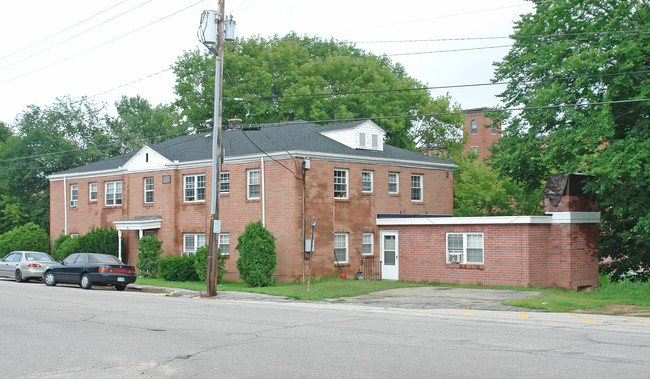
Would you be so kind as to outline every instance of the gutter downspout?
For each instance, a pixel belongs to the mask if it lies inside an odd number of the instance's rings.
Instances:
[[[266,227],[265,218],[265,193],[264,182],[265,184],[264,177],[264,167],[265,169],[264,163],[264,159],[265,158],[261,157],[261,195],[262,215],[262,223],[264,227]]]
[[[63,181],[64,185],[64,234],[68,236],[68,213],[67,208],[68,210],[67,201],[67,179],[64,175]]]

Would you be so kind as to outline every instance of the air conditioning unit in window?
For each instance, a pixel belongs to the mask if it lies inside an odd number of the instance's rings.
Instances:
[[[77,201],[71,200],[70,203],[70,207],[76,207],[77,205]]]
[[[463,261],[463,253],[449,253],[447,256],[447,262],[450,263],[462,263]]]

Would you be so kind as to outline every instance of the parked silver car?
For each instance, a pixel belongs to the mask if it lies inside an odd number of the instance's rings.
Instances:
[[[0,261],[0,277],[12,277],[18,282],[26,281],[30,279],[42,279],[44,269],[48,266],[57,263],[51,256],[44,252],[26,251],[15,251],[10,253],[2,259]]]

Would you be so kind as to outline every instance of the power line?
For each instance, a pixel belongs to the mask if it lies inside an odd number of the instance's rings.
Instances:
[[[3,57],[0,57],[0,61],[17,54],[21,52],[39,44],[55,37],[59,35],[100,15],[128,1],[129,0],[124,0],[99,12],[94,15],[87,18],[77,23],[38,41],[35,42],[25,47],[7,55]]]
[[[84,54],[109,44],[146,28],[164,20],[201,3],[206,0],[201,0],[181,9],[156,20],[145,25],[132,30],[119,36],[95,46],[83,51],[58,61],[49,64],[25,73],[6,80],[0,83],[1,85],[32,74],[43,70],[77,57]]]

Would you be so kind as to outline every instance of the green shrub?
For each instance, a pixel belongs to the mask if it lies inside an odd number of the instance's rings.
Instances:
[[[169,255],[161,258],[158,263],[158,273],[161,278],[168,281],[198,281],[199,279],[194,268],[194,262],[196,258],[194,255],[184,256]]]
[[[68,237],[63,239],[60,237],[56,240],[62,239],[62,242],[57,247],[53,254],[53,258],[58,261],[62,260],[72,254],[82,252],[80,244],[82,237],[78,237],[72,238],[69,236],[65,236]]]
[[[80,246],[82,251],[85,252],[97,253],[113,255],[117,257],[119,255],[118,242],[118,232],[111,228],[105,227],[103,228],[93,228],[90,232],[85,235],[80,237]]]
[[[203,246],[197,250],[195,254],[195,258],[194,267],[197,275],[201,281],[205,281],[207,273],[207,264],[208,260],[209,250],[208,246]],[[228,272],[224,269],[225,265],[225,258],[221,254],[219,249],[217,268],[217,283],[220,284],[223,282],[223,276]]]
[[[45,252],[50,253],[49,238],[48,233],[40,227],[30,221],[29,223],[15,228],[1,235],[0,236],[0,259],[12,251],[21,250],[28,250]]]
[[[275,284],[273,277],[277,264],[275,245],[275,237],[262,225],[261,221],[248,223],[243,234],[238,237],[238,244],[236,248],[239,252],[240,256],[236,263],[240,278],[249,285],[253,287],[263,287]]]
[[[158,264],[161,256],[162,250],[161,251],[162,242],[154,236],[148,236],[139,240],[139,248],[138,261],[136,265],[138,273],[141,277],[156,277],[158,273]]]
[[[62,233],[54,242],[52,250],[52,254],[53,256],[60,247],[62,243],[71,238],[71,236],[66,234],[64,234]]]

